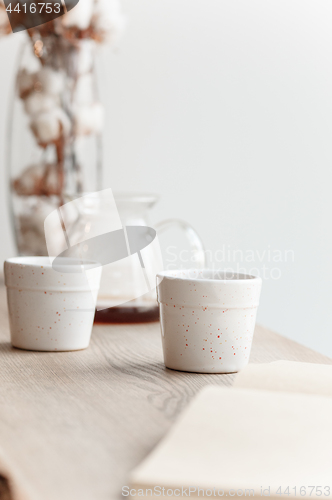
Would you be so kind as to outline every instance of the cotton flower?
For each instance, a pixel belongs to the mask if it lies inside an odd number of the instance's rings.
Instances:
[[[13,188],[18,195],[27,196],[39,196],[44,194],[51,195],[55,195],[59,193],[57,166],[55,165],[43,164],[41,163],[32,165],[25,169],[21,175],[13,181]]]
[[[24,99],[29,93],[33,91],[34,87],[35,79],[35,75],[36,74],[28,72],[25,68],[23,70],[19,72],[17,79],[18,92],[19,92],[21,98]]]
[[[32,116],[42,112],[49,111],[57,105],[56,100],[52,96],[45,94],[41,92],[33,92],[24,100],[24,106],[26,113]]]
[[[64,76],[62,72],[58,72],[49,67],[44,67],[39,71],[37,72],[36,77],[36,81],[40,84],[42,91],[46,94],[55,95],[59,95],[64,89]]]
[[[39,184],[41,176],[44,170],[42,165],[32,165],[23,171],[19,178],[15,179],[13,183],[13,187],[18,195],[35,195],[39,190]]]
[[[61,18],[61,22],[63,26],[68,28],[71,27],[75,27],[81,30],[86,30],[90,25],[93,12],[94,0],[79,0],[78,4],[72,9],[63,16]]]
[[[44,222],[46,218],[50,213],[58,208],[57,201],[49,197],[39,197],[37,200],[33,198],[33,202],[30,202],[26,208],[26,212],[21,214],[18,221],[20,229],[19,240],[20,252],[26,255],[48,255],[45,237],[44,226]],[[59,253],[63,250],[62,246],[63,236],[62,228],[58,223],[54,223],[49,233],[52,238],[51,244],[52,248],[55,252],[55,255]],[[50,222],[52,224],[52,218]]]
[[[82,105],[77,108],[75,115],[75,131],[77,135],[97,134],[101,132],[103,127],[104,115],[104,111],[103,107],[100,103],[96,102],[90,106],[84,106]]]
[[[34,209],[20,215],[18,219],[19,231],[19,245],[20,253],[24,255],[37,255],[39,256],[48,255],[47,250],[44,231],[44,221],[47,216],[47,212],[41,214],[38,209]],[[59,235],[53,232],[56,239]]]
[[[118,0],[96,0],[92,21],[93,28],[97,35],[102,41],[106,40],[116,44],[125,27],[125,18],[123,14]]]
[[[52,109],[52,110],[35,115],[31,123],[31,127],[38,140],[39,144],[47,144],[55,141],[59,139],[62,135],[67,137],[70,132],[71,128],[71,124],[70,120],[68,116],[61,108],[57,107]]]
[[[95,100],[94,83],[94,79],[92,73],[89,73],[82,75],[78,78],[75,91],[74,98],[76,104],[81,105],[92,104]]]
[[[80,43],[78,48],[77,57],[77,71],[78,75],[82,75],[91,71],[93,67],[94,55],[94,41],[89,39],[83,39]]]

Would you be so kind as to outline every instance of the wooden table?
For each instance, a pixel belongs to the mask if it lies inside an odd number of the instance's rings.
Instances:
[[[4,288],[0,286],[0,447],[22,477],[30,485],[33,498],[40,500],[110,500],[121,498],[121,487],[128,484],[128,474],[154,447],[165,434],[179,414],[199,390],[207,384],[231,386],[235,375],[205,375],[184,373],[167,370],[163,365],[159,324],[147,324],[131,326],[95,326],[89,350],[64,353],[40,353],[23,351],[11,348]],[[257,325],[250,362],[257,363],[283,359],[332,364],[332,360]]]

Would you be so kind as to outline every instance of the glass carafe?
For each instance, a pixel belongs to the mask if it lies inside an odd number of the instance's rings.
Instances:
[[[101,285],[98,298],[95,322],[100,323],[128,323],[154,321],[158,320],[159,314],[155,289],[155,274],[164,269],[157,237],[154,242],[148,245],[142,252],[144,259],[144,274],[137,255],[124,258],[103,266]],[[97,235],[104,234],[118,226],[117,217],[121,221],[122,227],[135,227],[140,226],[151,227],[149,221],[149,212],[158,200],[158,196],[149,194],[115,194],[114,198],[106,192],[96,193],[89,194],[73,201],[78,213],[77,220],[68,232],[70,245],[76,245],[80,242],[85,242]],[[201,239],[190,225],[181,220],[175,219],[168,219],[152,226],[158,235],[176,225],[185,233],[197,268],[203,268],[205,264],[205,256],[204,249]],[[150,287],[145,286],[148,280]],[[104,193],[108,195],[99,195]]]

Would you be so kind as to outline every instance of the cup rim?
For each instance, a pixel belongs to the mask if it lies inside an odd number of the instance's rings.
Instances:
[[[216,284],[221,283],[225,284],[232,283],[232,284],[239,283],[247,283],[260,282],[262,281],[261,277],[249,274],[241,273],[237,273],[225,270],[219,269],[215,270],[210,268],[198,269],[192,268],[194,269],[180,269],[168,271],[164,271],[157,273],[157,278],[162,279],[166,278],[166,279],[186,282],[193,281],[197,283],[212,283]],[[229,275],[233,277],[217,278],[202,278],[191,276],[173,276],[172,273],[181,273],[185,274],[190,272],[203,273],[210,273],[213,275],[219,273],[223,275]],[[233,279],[235,275],[237,278]]]
[[[18,257],[12,257],[5,260],[5,264],[18,265],[30,268],[38,268],[42,267],[46,269],[53,269],[53,265],[54,257],[40,256],[20,256]],[[57,264],[57,267],[61,267],[62,264],[67,270],[72,269],[78,269],[78,268],[86,270],[92,269],[99,266],[98,262],[87,260],[83,260],[81,261],[78,259],[63,257],[58,257],[56,258],[63,262]]]

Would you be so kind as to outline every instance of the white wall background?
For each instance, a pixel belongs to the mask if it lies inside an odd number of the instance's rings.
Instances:
[[[153,220],[167,217],[180,217],[192,223],[200,233],[208,250],[214,252],[223,248],[259,251],[254,262],[243,262],[241,267],[267,267],[258,319],[262,323],[287,336],[332,356],[332,241],[331,228],[332,198],[331,193],[332,139],[332,4],[327,0],[141,0],[126,0],[122,3],[128,19],[127,31],[117,51],[105,50],[99,60],[99,75],[102,98],[107,108],[104,157],[105,167],[105,186],[120,191],[150,191],[160,193],[162,198],[153,215]],[[5,200],[7,190],[4,174],[4,136],[6,124],[7,99],[12,83],[20,34],[0,41],[0,218],[0,261],[14,253]],[[267,251],[281,251],[294,250],[294,262],[289,255],[288,262],[270,262]],[[281,279],[272,279],[269,272],[276,267],[281,271]],[[236,266],[236,262],[226,262],[219,266]]]

